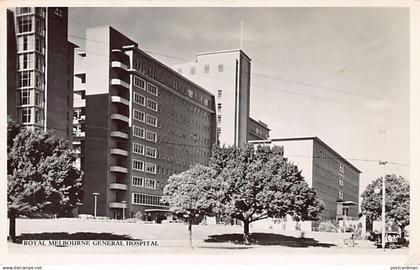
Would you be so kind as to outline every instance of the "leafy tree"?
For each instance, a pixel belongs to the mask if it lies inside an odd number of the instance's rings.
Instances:
[[[192,244],[192,228],[193,220],[204,215],[211,215],[216,211],[221,193],[220,183],[213,181],[215,175],[215,171],[208,167],[198,164],[184,172],[170,176],[167,184],[164,189],[162,201],[168,203],[172,212],[188,220],[188,224],[189,238]]]
[[[25,215],[30,216],[34,214],[41,215],[46,215],[57,214],[60,216],[69,216],[80,199],[82,180],[80,171],[73,166],[76,156],[66,140],[57,138],[50,133],[39,130],[32,131],[25,129],[19,130],[19,127],[9,119],[8,124],[8,154],[7,161],[8,179],[7,194],[8,216],[10,221],[9,232],[10,239],[15,242],[16,233],[15,230],[16,218],[20,215]]]
[[[225,182],[224,195],[220,205],[222,212],[231,217],[242,221],[244,226],[244,242],[249,244],[249,223],[271,217],[282,218],[289,214],[295,220],[317,220],[324,207],[323,202],[317,199],[315,190],[308,186],[297,167],[288,161],[283,155],[283,147],[256,146],[249,144],[242,147],[234,147],[219,149],[215,149],[209,165],[218,172],[217,182]]]
[[[402,177],[394,175],[385,175],[385,204],[386,220],[388,221],[395,222],[401,230],[402,235],[401,236],[404,240],[404,228],[410,223],[410,209],[409,182]],[[361,195],[362,199],[361,208],[362,211],[370,221],[381,219],[382,209],[382,182],[384,177],[380,177],[367,186],[365,190]],[[375,193],[375,189],[379,189],[380,193]]]

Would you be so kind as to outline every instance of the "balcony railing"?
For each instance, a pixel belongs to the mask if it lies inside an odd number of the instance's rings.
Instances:
[[[113,165],[115,166],[110,166],[110,171],[113,172],[124,173],[128,173],[128,169],[125,167],[119,166],[117,165]]]
[[[122,132],[118,131],[111,131],[110,135],[112,136],[110,137],[115,137],[119,138],[128,139],[128,137],[129,137],[127,133]]]
[[[128,70],[128,66],[121,62],[116,60],[114,60],[113,62],[112,60],[111,66],[114,68],[118,68],[122,69],[126,71]]]
[[[129,123],[127,122],[129,122],[129,118],[128,117],[121,114],[115,113],[113,114],[111,114],[111,119],[114,120],[119,120],[121,121]]]
[[[128,188],[126,184],[116,183],[111,183],[110,185],[109,183],[109,187],[110,189],[121,190],[127,190]]]
[[[120,79],[114,78],[115,79],[111,79],[111,85],[116,86],[121,86],[125,88],[129,89],[129,84],[125,82]]]
[[[128,151],[127,151],[123,149],[115,148],[111,148],[110,151],[111,154],[116,155],[128,156]]]
[[[125,105],[129,106],[129,101],[126,99],[119,96],[111,96],[111,102],[124,104]]]

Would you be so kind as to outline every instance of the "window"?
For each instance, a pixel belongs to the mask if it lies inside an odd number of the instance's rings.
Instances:
[[[23,109],[22,110],[22,123],[30,123],[31,121],[31,109],[29,108],[25,108]]]
[[[205,65],[204,68],[204,73],[209,73],[210,71],[210,66],[209,65]]]
[[[145,131],[144,129],[134,125],[133,128],[133,136],[138,137],[144,139],[145,137]]]
[[[146,117],[146,123],[155,127],[157,127],[157,118],[153,116],[147,114]]]
[[[140,105],[145,106],[145,97],[135,92],[134,93],[134,101],[135,103]]]
[[[218,115],[217,116],[217,120],[218,124],[222,124],[221,123],[222,118],[220,114]]]
[[[133,170],[140,171],[144,171],[144,162],[139,160],[133,159],[132,164],[132,166]]]
[[[222,107],[222,104],[220,103],[218,103],[217,106],[218,111],[221,111]]]
[[[18,18],[18,29],[19,33],[32,32],[33,30],[33,18],[35,17],[29,16],[23,16]]]
[[[341,163],[339,163],[339,171],[342,173],[344,173],[344,165]]]
[[[134,76],[134,85],[139,88],[143,90],[145,90],[145,80],[142,79],[136,76]]]
[[[22,91],[21,89],[20,105],[29,105],[31,102],[31,90],[25,89],[23,89]]]
[[[142,155],[144,155],[144,146],[138,143],[133,142],[133,151],[132,149],[133,153],[134,153]]]
[[[218,67],[218,72],[223,72],[224,68],[223,64],[219,64]]]
[[[342,176],[339,176],[339,186],[343,186],[344,184],[344,180]]]
[[[17,14],[19,15],[24,14],[31,13],[31,8],[29,7],[19,7],[21,8],[17,8]]]
[[[156,180],[150,179],[145,179],[145,183],[144,187],[150,189],[156,189]]]
[[[144,122],[145,120],[145,114],[142,112],[135,109],[134,108],[133,117],[134,119],[139,121]]]
[[[33,71],[23,71],[19,73],[19,87],[28,87],[33,85]]]
[[[158,87],[150,83],[147,83],[147,91],[152,94],[156,96],[158,95]]]
[[[209,100],[205,98],[204,99],[204,104],[205,106],[209,106]]]
[[[146,133],[146,140],[156,142],[157,140],[157,134],[153,132],[147,130]]]
[[[40,37],[36,36],[35,41],[35,50],[38,52],[43,53],[44,51],[43,41]]]
[[[151,163],[147,162],[145,164],[145,171],[149,173],[156,174],[156,164]]]
[[[18,39],[18,50],[19,52],[26,51],[33,51],[35,47],[35,37],[32,35],[26,35],[22,36],[19,36]]]
[[[222,97],[222,90],[218,90],[217,93],[217,97],[220,98]]]
[[[35,94],[35,105],[37,106],[41,106],[42,104],[42,97],[41,93],[40,93],[36,91]]]
[[[25,53],[20,55],[19,56],[19,70],[26,69],[33,69],[34,67],[34,53]]]
[[[156,148],[154,148],[146,146],[146,156],[154,158],[156,158],[157,153]]]
[[[132,186],[141,187],[143,187],[144,181],[143,183],[144,179],[141,177],[133,176],[132,179]]]
[[[42,116],[41,112],[37,109],[35,109],[35,123],[38,124],[42,123]]]
[[[44,87],[43,80],[43,76],[39,73],[36,72],[35,75],[35,87],[39,89],[43,90],[43,85]]]
[[[341,190],[339,190],[339,194],[338,195],[339,199],[343,200],[343,191]]]
[[[153,100],[148,98],[147,101],[147,107],[152,110],[157,111],[157,102]]]
[[[195,67],[191,67],[190,70],[190,74],[194,75],[196,72],[196,71]]]
[[[161,196],[150,195],[146,194],[136,193],[132,193],[132,203],[135,204],[143,205],[147,205],[164,206],[165,204],[161,202]]]
[[[36,70],[41,71],[39,72],[44,72],[44,58],[38,55],[35,55],[35,66]]]
[[[188,96],[191,98],[193,98],[194,94],[194,92],[190,89],[188,89]]]

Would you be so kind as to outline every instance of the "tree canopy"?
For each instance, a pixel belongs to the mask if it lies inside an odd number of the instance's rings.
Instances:
[[[393,175],[385,175],[385,202],[386,220],[388,221],[395,222],[402,230],[410,223],[410,191],[409,182],[401,176]],[[361,210],[366,216],[371,221],[380,219],[382,211],[382,182],[384,177],[380,177],[367,186],[365,190],[362,194]],[[374,193],[376,188],[380,193]]]
[[[219,172],[217,180],[225,183],[225,190],[221,204],[223,213],[244,222],[244,236],[246,243],[249,233],[249,223],[270,217],[282,218],[289,214],[295,220],[317,220],[324,207],[323,202],[317,198],[315,190],[309,187],[297,167],[284,157],[282,147],[256,146],[249,144],[242,147],[233,147],[216,150],[209,165]]]
[[[189,221],[189,231],[191,236],[193,220],[197,217],[205,215],[211,215],[217,211],[220,200],[221,192],[221,187],[219,182],[213,181],[215,175],[215,171],[208,167],[198,164],[184,172],[170,176],[167,184],[164,189],[162,201],[168,203],[170,206],[170,210],[177,215],[183,217]]]
[[[70,146],[68,142],[55,136],[48,132],[37,130],[20,129],[16,124],[9,120],[8,127],[8,154],[7,159],[8,180],[7,193],[8,215],[12,223],[17,216],[22,215],[30,216],[34,214],[40,215],[57,214],[60,216],[69,216],[79,200],[81,195],[82,178],[81,173],[74,165],[76,155]]]

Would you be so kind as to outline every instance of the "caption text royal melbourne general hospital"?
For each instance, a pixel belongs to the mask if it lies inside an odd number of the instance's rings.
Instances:
[[[299,152],[302,156],[290,156],[290,160],[297,164],[310,187],[314,187],[326,206],[320,217],[325,220],[355,220],[359,218],[359,182],[361,171],[319,138],[314,136],[270,138],[270,124],[262,119],[254,119],[250,113],[252,56],[241,49],[223,50],[196,53],[196,60],[169,66],[159,61],[142,49],[138,42],[128,37],[123,30],[110,26],[103,26],[86,29],[84,38],[85,46],[81,51],[79,44],[68,42],[68,8],[23,7],[7,10],[8,60],[7,112],[18,123],[30,129],[44,129],[70,141],[78,156],[77,165],[83,172],[83,184],[84,196],[75,214],[86,214],[113,219],[133,218],[140,215],[142,220],[159,222],[170,217],[169,208],[160,199],[169,176],[186,170],[196,163],[208,164],[213,145],[240,145],[247,143],[284,146],[285,157],[288,153]]]

